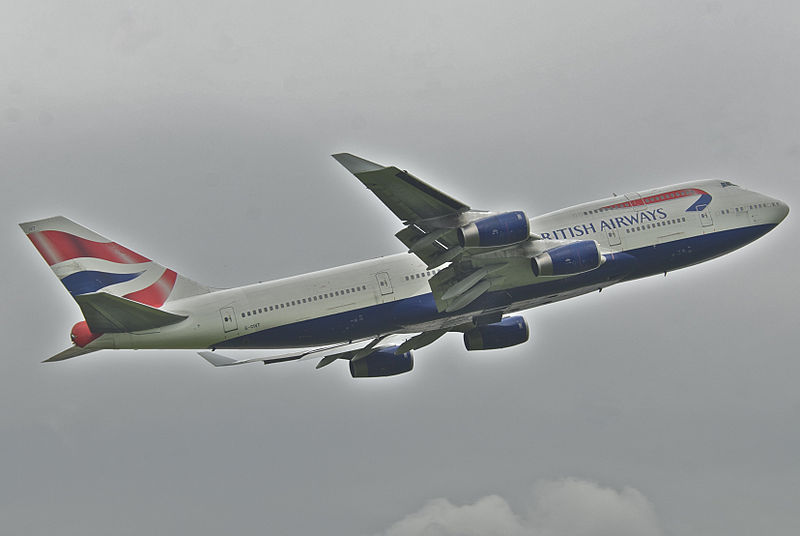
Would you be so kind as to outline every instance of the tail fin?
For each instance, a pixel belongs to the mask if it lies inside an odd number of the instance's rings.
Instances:
[[[159,309],[167,302],[186,297],[210,292],[209,288],[182,276],[167,268],[62,216],[19,224],[22,229],[62,283],[74,298],[99,291],[130,300]]]

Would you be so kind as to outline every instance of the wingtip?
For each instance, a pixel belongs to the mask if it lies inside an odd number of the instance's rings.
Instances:
[[[96,349],[87,349],[74,345],[41,362],[44,363],[49,363],[61,361],[69,359],[90,353],[96,351]]]
[[[356,174],[385,169],[383,166],[359,157],[349,153],[339,153],[331,155],[331,156],[351,173]]]
[[[198,354],[215,367],[226,366],[237,364],[236,360],[217,353],[206,351],[198,352]]]

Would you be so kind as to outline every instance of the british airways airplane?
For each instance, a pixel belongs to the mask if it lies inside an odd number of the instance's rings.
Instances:
[[[255,362],[271,363],[317,358],[317,369],[341,359],[348,361],[352,377],[392,376],[413,369],[412,351],[429,345],[450,331],[461,333],[467,350],[499,349],[523,343],[530,337],[526,320],[513,313],[602,289],[608,286],[693,265],[733,251],[766,234],[785,218],[790,208],[782,202],[723,180],[694,181],[585,203],[529,219],[523,211],[497,213],[475,210],[397,167],[385,167],[344,152],[332,156],[369,189],[402,221],[404,227],[395,235],[407,248],[407,252],[293,277],[229,289],[215,289],[193,281],[60,215],[19,225],[77,303],[85,318],[71,329],[72,346],[45,361],[59,361],[103,349],[197,349],[210,364],[224,366]],[[229,349],[293,349],[300,351],[241,360],[221,353]]]

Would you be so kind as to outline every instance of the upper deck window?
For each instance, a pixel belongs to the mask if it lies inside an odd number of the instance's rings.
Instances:
[[[726,187],[736,187],[738,186],[728,181],[721,181],[720,183],[723,188]]]

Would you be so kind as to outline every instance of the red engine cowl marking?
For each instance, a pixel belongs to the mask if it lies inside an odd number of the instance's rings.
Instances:
[[[71,332],[71,339],[73,343],[80,347],[84,347],[102,334],[95,334],[90,330],[86,321],[81,321],[74,325]]]

